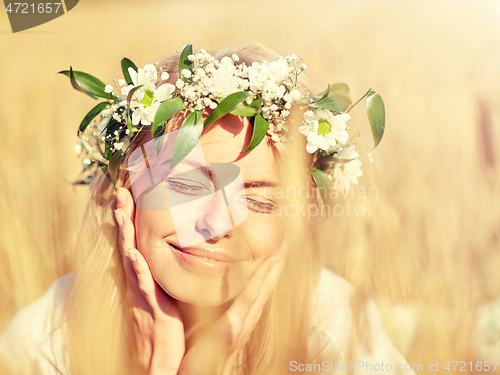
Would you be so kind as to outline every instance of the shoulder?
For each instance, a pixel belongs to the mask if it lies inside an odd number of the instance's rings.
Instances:
[[[19,310],[0,337],[0,353],[14,373],[36,372],[46,374],[54,374],[59,373],[57,369],[64,368],[65,360],[62,355],[63,335],[65,307],[74,279],[74,274],[68,274],[55,281],[41,297]]]
[[[311,345],[312,355],[339,364],[346,364],[353,361],[370,361],[374,364],[383,362],[406,363],[385,333],[379,312],[374,302],[370,299],[357,295],[353,286],[343,278],[326,269],[322,269],[313,297],[312,316],[313,337]]]

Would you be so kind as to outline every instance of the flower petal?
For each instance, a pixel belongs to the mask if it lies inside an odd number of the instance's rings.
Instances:
[[[314,143],[308,143],[306,146],[306,151],[311,154],[318,150],[318,148],[316,144]]]
[[[340,143],[345,144],[347,141],[349,137],[347,130],[344,130],[334,136]]]
[[[324,137],[325,136],[318,136],[319,140],[318,144],[319,148],[323,150],[327,150],[330,146],[330,145]]]
[[[170,98],[171,98],[171,93],[175,90],[175,86],[167,83],[162,85],[157,88],[154,94],[155,98],[158,102],[162,102]]]
[[[304,125],[297,128],[298,132],[306,136],[308,135],[310,131],[309,132],[309,127],[308,125]]]
[[[317,144],[318,143],[318,139],[319,137],[318,133],[314,132],[310,132],[307,136],[307,141],[311,143]]]

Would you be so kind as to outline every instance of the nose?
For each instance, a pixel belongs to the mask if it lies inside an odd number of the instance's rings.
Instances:
[[[206,241],[209,240],[218,241],[225,237],[230,238],[233,236],[233,227],[228,208],[220,191],[212,194],[206,203],[204,212],[200,214],[200,215],[196,221],[196,229],[203,237]]]

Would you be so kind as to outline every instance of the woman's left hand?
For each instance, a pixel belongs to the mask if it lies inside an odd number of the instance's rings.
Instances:
[[[276,285],[285,263],[287,253],[285,244],[283,243],[276,255],[268,258],[261,263],[242,290],[228,309],[204,335],[189,349],[184,357],[178,375],[226,375],[230,373],[239,350],[244,347],[261,316],[263,308]]]

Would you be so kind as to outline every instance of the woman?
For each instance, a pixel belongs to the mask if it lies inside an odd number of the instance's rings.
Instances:
[[[101,374],[277,374],[293,372],[370,372],[390,363],[393,372],[406,363],[384,334],[374,305],[368,300],[351,304],[352,288],[347,282],[321,267],[314,226],[319,217],[299,214],[322,204],[317,189],[328,172],[335,177],[335,187],[346,188],[360,176],[358,155],[348,140],[346,106],[332,108],[335,99],[344,97],[338,85],[333,98],[330,88],[304,105],[304,100],[316,91],[302,73],[306,66],[297,63],[294,55],[283,60],[260,46],[211,54],[186,47],[180,57],[174,56],[157,65],[139,69],[128,60],[122,61],[125,80],[96,92],[86,86],[81,72],[66,71],[76,89],[108,99],[109,103],[90,112],[80,127],[84,146],[107,171],[92,178],[90,201],[78,256],[80,272],[59,279],[43,297],[18,313],[2,336],[2,351],[13,369],[42,373]],[[101,122],[85,128],[99,112]],[[289,193],[307,188],[307,197]],[[104,148],[100,149],[89,140],[93,136]],[[303,118],[297,113],[299,105],[306,110]]]

